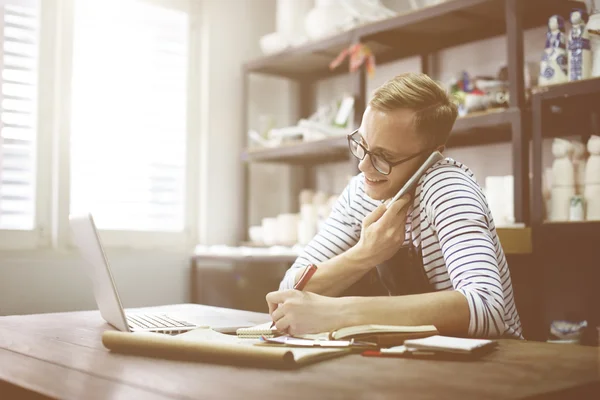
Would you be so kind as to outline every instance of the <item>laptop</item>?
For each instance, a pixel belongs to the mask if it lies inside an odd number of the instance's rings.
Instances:
[[[98,308],[104,320],[118,330],[128,332],[153,332],[173,335],[186,332],[201,326],[208,327],[221,332],[229,332],[241,327],[254,326],[253,322],[245,321],[241,325],[239,320],[232,320],[220,317],[208,319],[203,319],[197,323],[191,318],[182,318],[178,316],[159,313],[151,314],[136,312],[127,312],[123,309],[114,279],[96,227],[91,213],[70,215],[69,220],[74,240],[82,255],[85,260],[86,272],[92,282],[94,295]]]

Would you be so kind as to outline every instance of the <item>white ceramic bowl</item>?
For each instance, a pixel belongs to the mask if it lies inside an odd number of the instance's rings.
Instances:
[[[263,230],[262,226],[251,226],[249,229],[249,237],[251,242],[256,243],[263,243]]]
[[[262,52],[266,55],[277,53],[284,50],[288,47],[288,43],[282,35],[277,32],[273,32],[263,36],[259,40],[259,44]]]

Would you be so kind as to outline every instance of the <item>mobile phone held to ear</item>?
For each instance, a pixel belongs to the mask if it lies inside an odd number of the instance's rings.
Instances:
[[[388,208],[397,200],[405,194],[412,190],[415,186],[420,178],[425,172],[428,169],[436,163],[445,157],[438,151],[434,151],[419,168],[408,180],[405,184],[386,206]]]

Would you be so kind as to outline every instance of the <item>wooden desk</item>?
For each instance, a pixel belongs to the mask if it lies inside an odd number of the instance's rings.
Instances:
[[[0,398],[23,398],[23,389],[28,389],[27,398],[43,395],[63,399],[209,399],[217,398],[246,399],[270,399],[295,398],[308,399],[339,398],[382,399],[386,398],[435,399],[457,398],[461,399],[566,398],[599,398],[598,348],[507,340],[501,341],[498,351],[479,361],[467,362],[371,358],[353,355],[321,362],[293,371],[277,371],[146,358],[109,353],[101,344],[101,332],[110,328],[96,311],[37,315],[0,317]],[[152,310],[184,312],[197,316],[213,317],[219,315],[260,323],[268,320],[267,315],[196,305],[180,305],[156,308]]]

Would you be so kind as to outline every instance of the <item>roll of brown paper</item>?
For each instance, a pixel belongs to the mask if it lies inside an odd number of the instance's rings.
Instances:
[[[266,368],[292,368],[324,359],[347,354],[348,350],[344,349],[298,348],[284,347],[269,345],[257,345],[241,343],[235,343],[223,340],[207,339],[198,338],[190,335],[193,331],[182,335],[172,336],[155,333],[133,333],[114,331],[104,331],[102,338],[102,344],[108,349],[114,352],[142,356],[222,364],[239,365]]]

